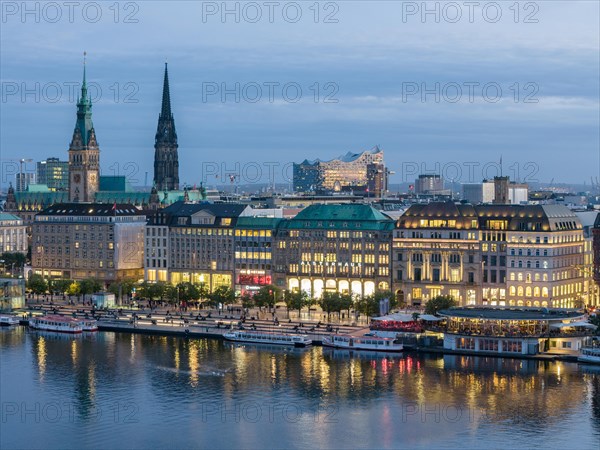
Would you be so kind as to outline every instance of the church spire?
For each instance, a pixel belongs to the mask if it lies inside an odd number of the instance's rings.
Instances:
[[[171,109],[169,84],[167,63],[165,63],[161,111],[159,115],[157,130],[155,137],[154,178],[154,183],[159,190],[179,190],[178,158],[178,151],[177,136],[175,128],[174,119]]]
[[[161,116],[165,119],[171,118],[171,111],[170,96],[168,74],[168,65],[165,61],[165,68],[163,86],[162,106],[161,111]]]

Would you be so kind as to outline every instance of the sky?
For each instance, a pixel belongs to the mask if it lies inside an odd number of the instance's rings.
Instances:
[[[161,100],[164,63],[168,61],[172,106],[179,142],[180,180],[190,186],[202,182],[209,186],[228,182],[230,173],[241,183],[287,182],[291,176],[291,163],[313,158],[327,159],[380,146],[395,183],[411,182],[419,173],[437,173],[455,182],[475,182],[499,174],[502,159],[502,173],[520,181],[586,183],[600,175],[600,20],[599,1],[476,2],[316,1],[201,2],[153,1],[129,2],[1,2],[0,28],[0,151],[3,187],[13,180],[19,158],[39,160],[54,156],[65,160],[76,119],[75,93],[82,78],[83,52],[87,52],[87,75],[93,100],[93,120],[101,152],[102,175],[126,175],[133,184],[152,183],[154,140]],[[31,162],[24,170],[35,170]]]

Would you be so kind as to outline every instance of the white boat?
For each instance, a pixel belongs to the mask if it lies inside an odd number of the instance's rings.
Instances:
[[[91,332],[98,331],[98,324],[96,320],[84,319],[76,319],[76,321],[80,323],[81,326],[83,331]]]
[[[390,338],[374,336],[363,336],[341,335],[331,335],[323,338],[323,346],[344,349],[365,350],[374,351],[395,352],[399,352],[403,351],[403,344],[396,342],[394,338]]]
[[[588,363],[595,364],[600,364],[600,347],[583,347],[580,351],[578,358],[578,362]]]
[[[280,333],[261,332],[253,331],[230,331],[223,335],[225,339],[238,342],[245,342],[265,344],[288,345],[299,347],[304,347],[312,344],[312,340],[306,335],[300,335]]]
[[[69,333],[82,333],[83,328],[79,320],[73,318],[57,315],[47,315],[30,319],[29,326],[35,329],[49,331]]]
[[[7,315],[0,315],[0,326],[7,326],[18,325],[19,323],[19,319],[17,316]]]

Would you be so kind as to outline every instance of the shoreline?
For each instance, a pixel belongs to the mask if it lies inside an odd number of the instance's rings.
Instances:
[[[229,329],[218,329],[213,326],[204,326],[192,324],[186,327],[182,325],[174,326],[164,325],[119,323],[98,321],[98,331],[161,336],[201,339],[206,338],[211,339],[226,340],[223,336]],[[548,354],[528,355],[505,354],[496,352],[474,352],[462,350],[454,350],[437,347],[417,347],[409,346],[401,353],[418,353],[444,355],[451,355],[485,357],[504,358],[527,360],[534,360],[550,362],[560,361],[577,363],[577,356],[573,355]],[[333,333],[312,333],[306,330],[303,334],[308,335],[313,341],[313,346],[322,346],[322,337]],[[21,319],[19,323],[23,326],[28,326],[28,319]]]

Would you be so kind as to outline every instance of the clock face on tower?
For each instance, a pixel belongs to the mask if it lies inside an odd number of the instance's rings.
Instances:
[[[81,175],[79,174],[75,174],[74,177],[74,182],[76,183],[80,183],[81,181]]]

